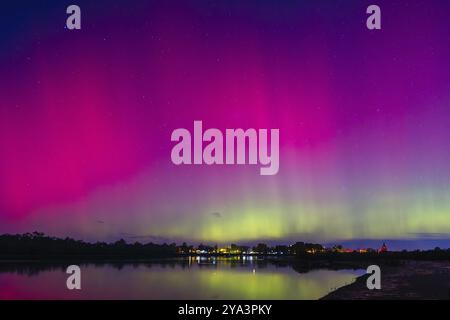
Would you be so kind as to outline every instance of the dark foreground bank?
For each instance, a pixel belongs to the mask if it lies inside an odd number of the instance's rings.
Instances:
[[[446,299],[450,299],[450,261],[405,261],[401,265],[395,266],[381,266],[381,290],[369,290],[366,285],[368,275],[364,275],[360,277],[353,283],[347,286],[342,287],[322,298],[324,300],[364,300],[409,299]]]

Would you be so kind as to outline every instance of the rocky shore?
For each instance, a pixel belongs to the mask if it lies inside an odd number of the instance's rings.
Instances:
[[[381,266],[381,290],[369,290],[366,285],[367,275],[360,276],[354,283],[340,288],[321,298],[325,300],[376,300],[409,299],[450,299],[450,261],[405,261],[402,265],[396,266]]]

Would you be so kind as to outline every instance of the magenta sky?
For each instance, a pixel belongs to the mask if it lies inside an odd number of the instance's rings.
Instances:
[[[133,1],[133,6],[125,1],[77,1],[82,10],[82,31],[65,30],[65,3],[51,1],[30,11],[33,5],[17,4],[2,9],[0,40],[0,232],[14,233],[38,230],[55,235],[97,240],[122,238],[145,241],[166,239],[219,242],[293,238],[326,241],[361,239],[449,238],[450,230],[450,7],[449,1],[377,1],[382,10],[382,31],[369,31],[365,27],[367,1],[225,1],[216,3],[204,1]],[[192,130],[193,120],[202,120],[205,128],[280,128],[280,170],[276,176],[259,176],[259,167],[174,166],[170,159],[172,130],[183,127]]]

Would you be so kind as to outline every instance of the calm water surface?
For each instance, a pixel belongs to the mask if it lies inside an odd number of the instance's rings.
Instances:
[[[238,259],[208,259],[190,258],[192,259],[133,263],[100,263],[80,264],[82,275],[82,290],[69,291],[66,287],[67,275],[64,270],[70,263],[60,264],[0,262],[0,299],[318,299],[336,288],[353,282],[356,277],[363,274],[365,270],[318,270],[304,271],[289,263],[274,263],[262,260]]]

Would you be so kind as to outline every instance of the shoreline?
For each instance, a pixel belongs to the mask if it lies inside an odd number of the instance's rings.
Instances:
[[[352,284],[339,288],[323,297],[319,300],[408,300],[414,299],[423,300],[446,300],[450,299],[450,261],[406,261],[400,266],[381,266],[381,290],[367,290],[366,281],[369,275],[367,274],[358,277]]]

